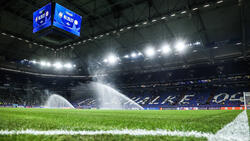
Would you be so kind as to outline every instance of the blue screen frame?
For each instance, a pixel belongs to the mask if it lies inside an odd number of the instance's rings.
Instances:
[[[48,3],[48,4],[38,10],[34,12],[33,13],[33,33],[40,31],[40,30],[45,28],[51,26],[52,22],[51,24],[51,10],[52,8],[51,3]]]
[[[56,3],[55,8],[55,12],[53,22],[53,26],[54,26],[69,32],[75,35],[80,36],[80,34],[82,18],[81,16],[62,6],[60,4]]]

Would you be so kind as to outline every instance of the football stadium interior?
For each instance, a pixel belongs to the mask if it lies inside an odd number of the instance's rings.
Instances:
[[[0,140],[105,140],[157,140],[181,140],[238,141],[250,141],[250,135],[249,124],[250,110],[250,0],[245,0],[0,0],[0,128]]]

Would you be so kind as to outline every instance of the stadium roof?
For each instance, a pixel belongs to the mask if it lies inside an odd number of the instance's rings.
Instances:
[[[163,69],[164,67],[175,66],[187,66],[198,63],[213,63],[219,61],[243,59],[248,59],[250,51],[250,15],[249,1],[245,0],[187,0],[183,1],[169,0],[56,0],[56,2],[77,13],[83,17],[81,36],[75,39],[70,39],[63,41],[50,40],[38,37],[32,33],[33,12],[50,2],[49,0],[0,0],[1,9],[0,12],[1,16],[0,21],[0,55],[3,60],[40,59],[51,59],[60,58],[63,60],[70,60],[78,65],[83,70],[87,71],[87,67],[90,69],[95,69],[106,66],[101,62],[108,53],[112,52],[122,57],[133,52],[142,52],[149,45],[154,46],[157,50],[163,42],[168,42],[171,47],[178,38],[184,40],[190,45],[190,49],[184,54],[173,54],[166,56],[162,56],[155,59],[127,60],[119,64],[120,67],[110,67],[113,71],[142,70],[153,68]]]

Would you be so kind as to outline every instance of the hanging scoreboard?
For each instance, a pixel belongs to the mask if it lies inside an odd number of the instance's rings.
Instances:
[[[82,17],[75,13],[56,3],[55,7],[55,11],[53,23],[53,26],[55,26],[59,28],[69,32],[78,36],[80,36],[80,32]]]
[[[51,3],[50,3],[45,6],[41,8],[33,13],[33,33],[37,32],[47,27],[51,26]]]
[[[39,31],[48,27],[52,27],[53,29],[55,30],[54,26],[55,27],[63,30],[77,36],[80,36],[80,34],[82,18],[81,16],[66,8],[57,3],[50,3],[45,6],[41,8],[33,13],[33,33],[35,33]]]

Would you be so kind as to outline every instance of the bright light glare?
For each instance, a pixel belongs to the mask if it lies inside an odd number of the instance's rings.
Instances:
[[[35,60],[30,61],[34,64],[38,63],[35,61],[37,60]]]
[[[153,57],[155,55],[155,51],[151,46],[149,49],[148,47],[145,51],[146,56],[151,57]]]
[[[60,69],[64,66],[59,62],[57,62],[52,65],[57,69]]]
[[[46,62],[46,66],[49,67],[51,66],[51,63],[50,62]]]
[[[167,53],[171,52],[171,48],[170,47],[168,44],[164,44],[161,49],[162,53],[165,54],[169,54]]]
[[[198,8],[194,7],[196,8],[191,9],[194,11],[198,10]]]
[[[106,59],[104,59],[103,62],[107,63],[109,61]]]
[[[198,45],[202,44],[198,41],[194,43],[194,45]]]
[[[74,66],[70,63],[66,63],[65,65],[64,63],[64,67],[68,69],[70,69]]]
[[[110,55],[108,58],[108,62],[111,64],[115,64],[118,60],[118,59],[119,58],[114,55]]]
[[[129,55],[125,55],[124,58],[129,58]]]
[[[132,54],[131,52],[131,57],[133,58],[137,57],[137,54],[133,52]]]
[[[46,62],[45,61],[41,61],[40,64],[41,66],[45,66],[46,64]]]
[[[217,1],[218,4],[223,2],[223,0],[219,0],[221,1]]]
[[[139,51],[138,56],[144,55],[140,52]]]
[[[207,4],[202,7],[209,7],[211,5]]]
[[[183,52],[186,48],[186,46],[184,42],[182,41],[177,41],[177,44],[176,42],[175,47],[176,51],[181,52]]]

